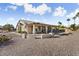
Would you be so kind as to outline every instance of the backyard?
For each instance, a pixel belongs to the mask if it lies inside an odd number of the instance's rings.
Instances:
[[[13,32],[9,33],[11,32],[7,33],[1,33],[7,35],[8,36],[12,36],[12,40],[11,38],[10,42],[7,42],[9,43],[1,46],[0,47],[0,55],[3,56],[69,56],[67,55],[71,56],[75,56],[79,55],[79,35],[78,37],[79,33],[79,30],[72,33],[72,34],[67,36],[67,35],[56,37],[58,38],[52,38],[38,39],[33,38],[31,34],[27,35],[30,36],[26,39],[22,39],[20,35],[16,33],[11,33]]]

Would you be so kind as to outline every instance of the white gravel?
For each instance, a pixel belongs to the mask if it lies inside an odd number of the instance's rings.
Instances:
[[[79,31],[78,31],[76,32],[75,32],[71,35],[65,36],[61,36],[58,38],[54,38],[40,39],[35,39],[31,37],[33,36],[29,36],[29,38],[27,39],[22,39],[20,36],[20,35],[13,33],[4,33],[5,35],[12,36],[13,37],[12,42],[11,41],[8,45],[2,46],[0,46],[0,55],[3,56],[69,56],[67,55],[72,56],[74,55],[75,56],[79,55]]]

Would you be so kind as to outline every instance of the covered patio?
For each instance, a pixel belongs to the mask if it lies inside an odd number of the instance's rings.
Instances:
[[[52,32],[52,28],[56,26],[55,25],[51,25],[42,23],[29,21],[24,20],[20,20],[17,25],[16,27],[17,31],[21,30],[19,31],[25,31],[29,34],[41,34],[48,33]]]

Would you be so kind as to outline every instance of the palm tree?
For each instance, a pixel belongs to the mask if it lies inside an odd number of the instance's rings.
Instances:
[[[76,15],[76,17],[79,17],[79,11]]]
[[[74,23],[74,30],[75,28],[75,24],[76,26],[75,21],[78,16],[79,18],[79,12],[73,17]]]
[[[78,16],[79,18],[79,12],[73,17],[74,21],[74,25],[75,23],[75,21]]]
[[[73,28],[75,31],[76,27],[75,28],[76,23],[75,25],[76,16],[73,17],[74,22],[74,26]]]
[[[58,24],[59,25],[58,28],[60,28],[62,24],[63,23],[59,21]]]
[[[70,19],[68,17],[67,22],[68,20],[68,26],[69,24]]]
[[[75,25],[76,16],[73,17],[74,23]]]
[[[59,21],[58,24],[61,25],[62,25],[62,22]]]

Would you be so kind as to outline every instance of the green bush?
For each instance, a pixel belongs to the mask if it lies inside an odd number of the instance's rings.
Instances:
[[[6,24],[3,26],[3,30],[6,30],[10,32],[10,31],[14,31],[15,28],[14,27],[12,24]]]
[[[79,26],[74,24],[71,24],[70,27],[71,30],[74,31],[78,30],[79,28]]]
[[[18,29],[18,33],[21,33],[20,29],[19,31]]]
[[[12,38],[8,38],[10,37],[4,35],[0,35],[0,43],[3,43],[10,40]]]
[[[18,31],[18,33],[28,33],[25,31]]]

